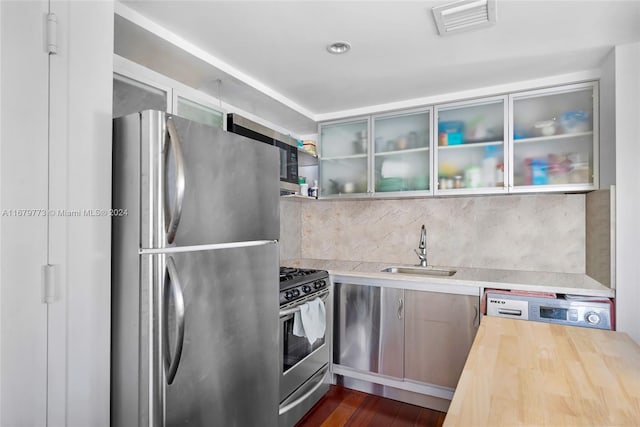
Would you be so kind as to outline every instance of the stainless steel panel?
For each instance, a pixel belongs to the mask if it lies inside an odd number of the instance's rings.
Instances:
[[[405,290],[406,306],[405,353],[404,355],[405,378],[452,388],[456,387],[477,331],[479,311],[479,296],[474,296]]]
[[[163,374],[162,370],[159,333],[151,333],[152,330],[160,330],[160,289],[158,284],[162,282],[164,257],[160,255],[153,257],[140,257],[134,247],[121,244],[130,237],[121,234],[114,236],[112,270],[112,314],[111,391],[111,426],[163,426]]]
[[[386,288],[340,283],[336,283],[334,288],[335,296],[335,312],[333,357],[335,363],[357,369],[402,378],[403,374],[404,320],[402,307],[403,289]]]
[[[279,160],[277,147],[257,143],[242,136],[183,119],[173,117],[181,143],[185,167],[186,187],[183,202],[182,216],[176,235],[175,246],[259,240],[279,240]]]
[[[219,425],[243,427],[248,426],[276,426],[278,418],[278,245],[274,243],[255,247],[165,254],[175,262],[184,295],[185,313],[182,357],[173,383],[166,386],[166,426],[195,426]],[[175,331],[169,331],[170,341],[175,341]],[[174,310],[168,309],[169,317]],[[171,319],[169,325],[175,324]]]
[[[169,206],[175,197],[175,174],[172,145],[167,143],[165,113],[149,110],[114,120],[114,194],[124,193],[120,197],[121,208],[128,209],[128,215],[122,219],[133,223],[128,227],[140,237],[139,248],[163,248],[168,246],[186,246],[229,242],[279,239],[279,160],[277,147],[257,143],[242,136],[173,116],[181,144],[184,161],[185,185],[182,214],[174,243],[169,245],[166,241],[165,197],[169,198]]]
[[[329,368],[328,363],[313,375],[300,387],[284,401],[280,404],[279,427],[292,427],[328,392],[330,387],[327,376],[327,372]]]
[[[112,202],[114,209],[128,209],[128,216],[114,217],[112,223],[112,295],[111,414],[111,422],[113,426],[149,425],[149,389],[148,384],[150,380],[149,364],[139,364],[138,361],[149,360],[149,319],[151,307],[149,290],[146,284],[151,283],[153,273],[151,260],[147,259],[143,263],[138,253],[140,242],[140,228],[141,204],[131,202],[140,200],[140,147],[139,142],[141,127],[139,115],[114,120],[113,166],[113,198]]]

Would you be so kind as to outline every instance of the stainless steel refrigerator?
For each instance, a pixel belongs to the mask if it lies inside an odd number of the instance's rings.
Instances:
[[[278,319],[279,157],[276,148],[230,133],[156,111],[145,111],[114,120],[113,173],[112,311],[112,362],[111,425],[116,426],[278,426]]]

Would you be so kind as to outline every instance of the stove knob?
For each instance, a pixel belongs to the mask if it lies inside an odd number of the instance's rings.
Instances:
[[[293,291],[292,289],[292,293],[293,297],[298,297],[300,295],[300,291],[298,289],[294,289]]]
[[[326,286],[326,282],[323,280],[319,280],[314,283],[314,287],[315,289],[319,289],[325,286]]]
[[[302,288],[302,290],[304,293],[308,293],[312,290],[310,286],[306,285],[305,284]]]
[[[587,324],[594,325],[596,325],[600,323],[601,319],[599,314],[595,312],[588,312],[585,316],[585,320]]]
[[[285,299],[287,300],[291,300],[289,299],[293,298],[292,292],[288,291],[286,291],[285,294]]]

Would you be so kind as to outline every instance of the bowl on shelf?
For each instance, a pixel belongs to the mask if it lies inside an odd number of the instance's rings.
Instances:
[[[536,133],[541,136],[550,136],[556,133],[556,120],[545,120],[543,121],[539,121],[534,124],[534,128],[536,129]]]
[[[400,191],[404,190],[405,182],[404,178],[396,177],[389,177],[380,179],[377,187],[377,191],[384,192]]]

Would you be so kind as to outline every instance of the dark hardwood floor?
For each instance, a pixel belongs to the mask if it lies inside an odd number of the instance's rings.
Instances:
[[[329,392],[320,400],[304,418],[297,423],[295,427],[392,427],[441,427],[444,421],[445,413],[432,410],[377,396],[368,394],[338,386],[332,385]]]

